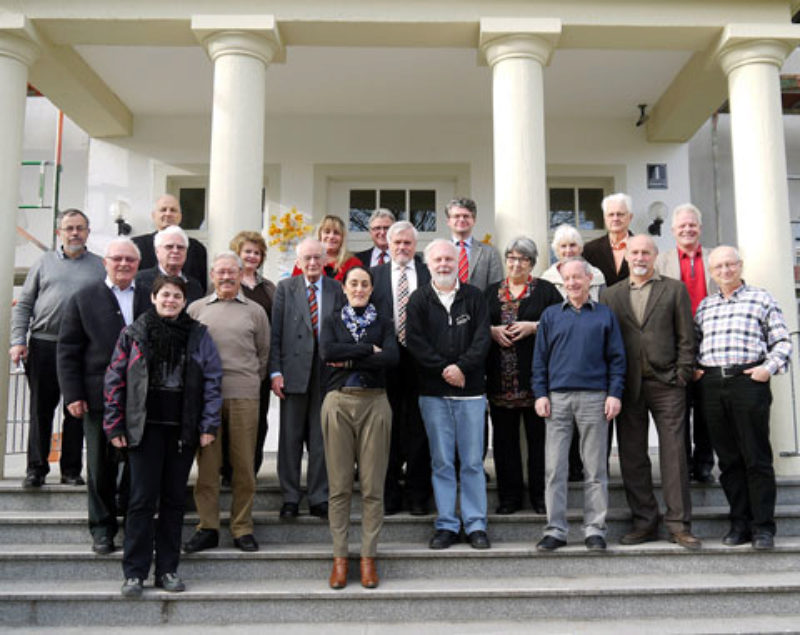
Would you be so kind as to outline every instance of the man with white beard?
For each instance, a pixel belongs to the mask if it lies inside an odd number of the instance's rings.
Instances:
[[[446,549],[457,541],[462,523],[470,545],[477,549],[488,549],[486,484],[482,458],[484,435],[484,415],[486,407],[484,367],[490,344],[490,323],[487,304],[480,290],[469,284],[459,282],[457,275],[458,250],[451,242],[439,238],[428,245],[424,253],[432,284],[421,285],[411,296],[407,306],[407,346],[416,362],[419,378],[419,404],[429,440],[433,472],[432,481],[438,516],[435,522],[435,533],[429,544],[431,549]],[[456,450],[460,459],[460,499],[461,521],[456,514],[456,496],[458,489],[455,468]]]

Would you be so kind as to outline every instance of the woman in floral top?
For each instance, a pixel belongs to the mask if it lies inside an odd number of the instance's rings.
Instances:
[[[524,423],[528,446],[528,485],[530,501],[535,512],[545,514],[544,493],[544,448],[545,432],[544,421],[534,413],[534,398],[531,388],[531,363],[539,317],[547,306],[561,302],[562,298],[553,284],[531,275],[538,253],[535,243],[525,236],[511,240],[505,251],[507,278],[488,287],[485,292],[490,311],[492,344],[487,360],[487,391],[493,428],[493,446],[499,498],[498,514],[511,514],[521,509],[524,489],[520,446],[520,421]]]

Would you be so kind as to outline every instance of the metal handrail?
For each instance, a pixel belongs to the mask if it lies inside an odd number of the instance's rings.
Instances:
[[[800,439],[798,433],[797,401],[796,397],[795,380],[795,371],[794,367],[798,349],[797,345],[800,340],[797,336],[800,335],[800,330],[796,330],[789,333],[792,340],[793,348],[792,355],[789,360],[789,372],[791,389],[792,411],[792,416],[794,443],[794,450],[790,451],[783,451],[779,452],[779,456],[785,458],[800,457]]]

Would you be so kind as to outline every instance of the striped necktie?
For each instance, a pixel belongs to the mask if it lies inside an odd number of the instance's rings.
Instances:
[[[465,241],[459,241],[460,249],[458,263],[458,278],[461,283],[467,283],[469,276],[469,265]]]
[[[401,345],[406,346],[406,312],[409,296],[409,290],[408,279],[405,267],[401,271],[398,279],[397,290],[397,337]]]
[[[318,336],[318,325],[319,319],[317,297],[316,295],[315,284],[310,284],[308,287],[308,298],[310,315],[312,328],[315,338]]]

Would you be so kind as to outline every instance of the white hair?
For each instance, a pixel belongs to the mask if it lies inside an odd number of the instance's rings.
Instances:
[[[189,238],[185,231],[176,225],[171,225],[157,232],[154,239],[154,245],[156,249],[169,237],[174,235],[176,236],[180,236],[185,246],[188,248],[189,244]]]
[[[583,249],[584,242],[580,232],[573,226],[566,224],[561,224],[556,228],[551,245],[554,252],[557,252],[560,245],[565,242],[576,242]]]
[[[301,249],[304,245],[308,244],[312,244],[318,247],[319,252],[323,254],[324,250],[321,242],[316,239],[311,237],[307,237],[298,243],[295,249],[296,255],[299,259]]]
[[[243,263],[240,257],[234,252],[230,250],[225,250],[220,252],[215,255],[212,261],[212,270],[216,267],[217,262],[221,260],[231,260],[235,261],[239,269],[243,269]]]
[[[106,246],[104,252],[104,257],[108,257],[111,247],[118,245],[127,245],[131,246],[135,251],[138,257],[141,261],[141,253],[138,247],[129,237],[125,236],[117,236],[110,241]]]
[[[430,252],[437,247],[442,246],[447,246],[451,250],[455,257],[457,257],[457,250],[454,244],[450,240],[439,238],[434,240],[426,246],[423,253],[426,264],[428,264]]]
[[[686,211],[693,213],[699,226],[702,226],[702,215],[699,209],[694,205],[690,203],[683,203],[674,208],[671,217],[671,226],[674,227],[676,223],[676,219],[679,213]]]
[[[411,231],[413,234],[415,242],[418,240],[418,233],[414,225],[408,221],[402,220],[400,221],[394,222],[387,232],[387,240],[391,242],[396,234],[403,232]]]
[[[605,216],[607,210],[608,204],[612,202],[622,202],[629,214],[632,213],[633,208],[632,199],[628,194],[622,193],[614,193],[607,196],[602,200],[601,207]]]

